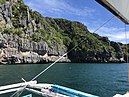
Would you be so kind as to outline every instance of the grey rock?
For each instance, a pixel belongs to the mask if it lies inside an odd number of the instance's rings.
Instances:
[[[0,48],[6,48],[7,47],[7,43],[6,38],[5,40],[3,36],[0,32]]]
[[[11,28],[12,26],[11,17],[12,19],[12,8],[10,3],[8,2],[4,3],[4,4],[0,6],[0,16],[2,17],[0,17],[3,22],[5,21],[6,23],[6,27],[7,27]]]

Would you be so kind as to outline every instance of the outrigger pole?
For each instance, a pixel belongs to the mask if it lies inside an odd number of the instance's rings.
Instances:
[[[29,82],[19,83],[10,85],[2,86],[0,88],[0,94],[3,94],[17,91],[23,87],[27,85],[32,85],[33,83],[33,85],[37,84],[37,81],[31,81]]]

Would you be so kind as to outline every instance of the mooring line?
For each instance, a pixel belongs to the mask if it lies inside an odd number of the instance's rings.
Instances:
[[[60,60],[74,49],[77,47],[87,39],[85,38],[82,40],[76,45],[66,53],[59,58],[54,62],[46,68],[43,70],[33,78],[30,80],[33,81],[34,80],[44,73],[50,68],[53,66]],[[113,15],[110,19],[105,22],[99,27],[94,31],[91,33],[95,33],[96,32],[106,24],[114,18],[114,17]],[[13,96],[10,96],[13,97],[14,96],[15,97],[15,96],[19,91],[21,95],[21,92],[22,93],[27,86],[27,85],[23,87],[21,87],[23,88],[19,90],[14,93]],[[16,96],[19,97],[20,95]]]
[[[41,75],[45,72],[55,64],[66,55],[71,52],[71,51],[77,47],[87,39],[85,38],[82,40],[70,50],[66,53],[63,55],[53,63],[47,67],[47,68],[42,71],[36,76],[30,81],[32,81],[39,77]],[[91,33],[95,33],[96,32],[102,27],[114,18],[114,17],[113,15],[110,19],[105,22],[93,32]]]

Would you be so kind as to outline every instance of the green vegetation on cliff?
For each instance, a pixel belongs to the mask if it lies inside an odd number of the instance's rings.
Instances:
[[[0,4],[2,4],[6,2],[7,1],[9,0],[0,0]]]
[[[45,41],[50,49],[54,49],[56,51],[60,51],[65,49],[65,51],[67,51],[74,47],[74,46],[79,45],[69,54],[69,58],[80,59],[77,61],[90,60],[86,58],[88,58],[92,57],[92,59],[93,61],[95,57],[98,61],[99,60],[106,58],[106,60],[108,60],[112,57],[114,57],[118,56],[117,52],[121,52],[120,50],[116,50],[116,48],[112,46],[114,45],[118,45],[112,43],[112,45],[109,45],[110,41],[107,37],[102,37],[95,33],[90,33],[85,25],[79,22],[75,21],[65,20],[67,19],[56,18],[44,17],[39,13],[36,11],[32,11],[28,6],[24,4],[22,0],[15,0],[18,2],[14,2],[10,3],[11,9],[9,10],[12,10],[12,16],[8,17],[3,17],[3,22],[0,23],[0,25],[4,25],[2,23],[6,22],[5,27],[2,26],[0,29],[1,31],[2,29],[2,33],[18,35],[20,37],[25,39],[29,39],[31,41],[35,41],[33,42],[39,43],[43,41]],[[0,4],[6,3],[5,2],[5,0],[0,0]],[[10,27],[7,27],[8,23],[9,22],[10,22]],[[7,20],[11,20],[9,21],[7,22]],[[84,41],[81,43],[79,42]],[[101,59],[100,57],[101,55]]]

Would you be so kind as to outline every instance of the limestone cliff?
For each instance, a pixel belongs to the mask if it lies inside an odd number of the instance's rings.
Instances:
[[[123,56],[122,50],[121,46],[117,45],[117,47],[113,45],[109,45],[110,40],[107,39],[109,38],[99,36],[99,35],[90,33],[85,25],[79,22],[56,18],[44,17],[39,13],[36,11],[32,11],[27,5],[26,6],[22,0],[4,0],[0,1],[0,51],[1,55],[0,56],[1,60],[0,61],[7,61],[12,62],[12,59],[18,62],[22,63],[37,63],[52,62],[54,61],[78,44],[80,45],[77,47],[61,60],[59,61],[62,62],[116,62],[120,61]],[[84,42],[80,44],[80,42],[85,39],[85,41]]]

